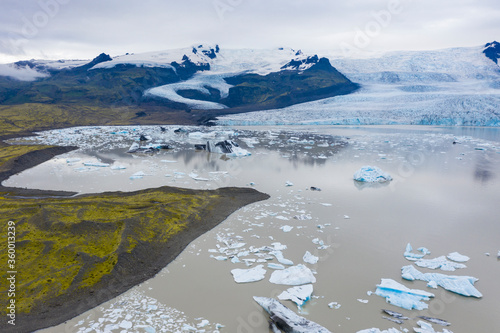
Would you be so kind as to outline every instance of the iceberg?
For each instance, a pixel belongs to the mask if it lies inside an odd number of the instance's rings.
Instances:
[[[436,269],[438,268],[444,271],[454,271],[457,269],[466,268],[467,266],[463,264],[455,262],[449,261],[447,260],[445,256],[441,256],[433,259],[420,259],[415,262],[415,266],[416,265],[420,267],[432,269]]]
[[[282,270],[277,270],[273,272],[269,281],[274,284],[291,285],[295,286],[307,284],[316,282],[316,279],[313,274],[311,270],[307,267],[301,264],[290,267],[286,269]]]
[[[418,318],[420,318],[432,323],[441,325],[442,326],[449,326],[452,325],[448,322],[442,319],[430,317],[424,316],[418,316]]]
[[[253,296],[254,300],[269,314],[272,321],[276,328],[288,333],[330,333],[332,332],[318,324],[298,315],[277,301],[277,300],[265,297],[257,297]]]
[[[409,265],[402,268],[402,278],[410,281],[419,280],[430,282],[434,281],[438,285],[447,290],[464,296],[470,296],[479,298],[483,296],[473,285],[478,279],[474,277],[464,276],[454,276],[437,273],[422,273],[413,266]]]
[[[470,258],[467,256],[461,254],[457,252],[454,252],[447,255],[448,260],[449,259],[456,262],[467,262]]]
[[[313,291],[313,284],[308,284],[304,285],[290,288],[278,295],[278,299],[283,300],[290,300],[297,304],[299,309],[310,299]]]
[[[255,267],[250,269],[235,269],[231,270],[231,274],[232,274],[235,281],[235,282],[240,283],[246,283],[259,281],[265,278],[266,271],[263,267],[263,265],[259,265]]]
[[[454,333],[444,328],[442,332],[436,332],[432,326],[432,325],[423,321],[418,321],[417,324],[421,327],[419,328],[414,328],[414,331],[418,333]]]
[[[390,328],[387,330],[381,330],[377,328],[370,328],[372,329],[367,329],[356,332],[359,333],[402,333],[402,332],[394,328]]]
[[[279,228],[282,230],[284,231],[282,232],[290,232],[293,228],[293,227],[288,225],[284,225]]]
[[[88,161],[83,163],[85,166],[102,167],[109,167],[110,165],[111,164],[98,162],[92,162]]]
[[[355,181],[361,182],[376,183],[380,183],[392,180],[392,177],[387,173],[383,171],[379,168],[374,166],[364,166],[353,175]]]
[[[428,305],[421,301],[426,301],[435,296],[433,294],[422,290],[414,289],[410,289],[403,285],[391,279],[382,279],[375,292],[375,294],[385,298],[387,302],[393,305],[409,310],[415,309],[420,310],[428,309]]]
[[[313,255],[308,251],[307,250],[303,257],[303,261],[305,262],[313,265],[317,263],[319,259],[319,257]]]

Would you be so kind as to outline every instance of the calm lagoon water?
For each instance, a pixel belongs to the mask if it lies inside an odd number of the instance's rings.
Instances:
[[[175,134],[172,127],[161,133],[158,127],[89,128],[54,131],[42,135],[36,140],[52,143],[81,145],[82,149],[56,158],[5,181],[3,185],[79,192],[128,191],[165,185],[206,189],[228,186],[250,186],[271,195],[271,199],[241,208],[217,227],[194,241],[179,257],[155,277],[118,297],[66,323],[41,332],[175,332],[191,326],[202,332],[269,332],[267,314],[253,301],[252,296],[275,297],[290,286],[269,283],[272,269],[268,269],[264,281],[237,285],[230,272],[233,268],[254,268],[262,258],[253,250],[277,242],[288,246],[282,253],[296,264],[302,263],[306,250],[320,258],[316,265],[305,264],[316,272],[313,297],[301,310],[301,314],[335,332],[355,332],[372,327],[406,329],[417,327],[415,317],[423,315],[444,319],[452,323],[448,328],[455,333],[499,331],[500,319],[497,314],[500,295],[500,261],[497,256],[500,246],[500,128],[455,128],[411,126],[384,127],[380,126],[352,127],[320,126],[316,127],[296,127],[186,128],[187,133]],[[401,267],[413,264],[402,256],[408,242],[415,248],[426,247],[433,253],[425,258],[435,258],[455,251],[470,257],[466,268],[444,274],[474,276],[480,280],[474,285],[484,296],[480,299],[465,297],[444,290],[427,288],[423,281],[408,282],[401,278]],[[422,289],[436,294],[425,311],[409,311],[387,304],[383,298],[372,294],[383,278],[391,278],[410,288]],[[232,138],[250,152],[251,156],[227,159],[218,154],[194,151],[193,143]],[[353,181],[352,175],[363,165],[378,166],[395,178],[389,184],[374,186],[361,185]],[[150,134],[155,142],[171,143],[175,148],[152,155],[136,155],[125,153],[139,133]],[[242,254],[240,263],[216,259],[231,242],[246,243],[237,251],[250,251]],[[412,318],[401,325],[382,319],[381,308],[398,311]],[[89,167],[82,164],[87,161],[110,163],[110,167]],[[282,301],[287,306],[297,312],[297,306],[289,301]],[[310,215],[311,219],[299,220],[293,216]],[[137,172],[145,175],[141,179],[130,179]],[[327,248],[318,249],[318,238]],[[282,230],[285,225],[293,227],[288,233]],[[327,306],[336,301],[338,309]],[[312,191],[310,186],[318,187],[322,191]],[[433,325],[437,332],[443,329],[437,325]],[[432,271],[416,267],[423,272]]]

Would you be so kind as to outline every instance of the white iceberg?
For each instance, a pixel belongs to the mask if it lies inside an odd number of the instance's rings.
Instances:
[[[428,282],[434,281],[438,285],[447,290],[464,296],[471,296],[479,298],[483,296],[473,285],[478,279],[474,277],[466,276],[456,276],[448,275],[437,273],[422,273],[417,270],[414,266],[409,265],[402,268],[402,278],[411,281],[416,280],[420,280]]]
[[[273,272],[269,281],[274,284],[291,285],[295,286],[307,284],[316,282],[316,279],[313,274],[311,270],[307,267],[301,264],[290,267],[284,270],[277,270]]]
[[[285,226],[281,226],[280,229],[284,231],[282,232],[290,232],[293,228],[294,227],[287,225],[283,225]]]
[[[377,328],[370,328],[372,329],[367,329],[356,332],[359,333],[402,333],[402,332],[394,328],[390,328],[387,330],[381,330]]]
[[[354,174],[354,180],[361,182],[376,183],[380,183],[392,180],[392,177],[387,173],[383,171],[379,168],[374,166],[364,166]]]
[[[436,269],[438,268],[444,271],[454,271],[457,269],[466,268],[467,266],[463,264],[447,260],[445,256],[441,256],[433,259],[420,259],[415,262],[415,266],[416,265],[420,267],[432,269]]]
[[[436,332],[432,326],[432,325],[426,322],[422,321],[418,321],[417,324],[421,327],[419,328],[414,328],[414,331],[418,333],[453,333],[452,331],[445,329],[444,328],[442,332]]]
[[[235,282],[240,283],[246,283],[259,281],[265,278],[266,271],[267,270],[263,268],[263,265],[259,265],[255,267],[250,269],[235,269],[231,270],[231,274],[232,274],[235,281]]]
[[[313,292],[313,284],[308,284],[306,285],[298,286],[290,288],[278,295],[278,299],[283,300],[290,300],[296,303],[299,309],[310,299]]]
[[[393,305],[409,310],[415,309],[420,310],[427,309],[428,305],[422,301],[428,301],[434,294],[421,290],[415,289],[410,289],[403,285],[391,279],[382,279],[375,292],[375,294],[385,298],[387,302]]]
[[[303,261],[305,262],[313,265],[317,263],[319,259],[319,257],[313,255],[308,251],[307,250],[303,257]]]
[[[83,162],[83,163],[85,166],[102,167],[108,167],[111,165],[107,163],[96,162],[88,161],[87,162]]]
[[[135,173],[129,177],[131,180],[136,179],[141,179],[145,176],[147,175],[142,171],[140,171]]]
[[[332,332],[316,323],[298,315],[277,301],[277,300],[265,297],[253,297],[256,302],[269,314],[274,326],[279,325],[285,332],[296,333],[330,333]]]
[[[454,253],[449,253],[447,256],[447,258],[453,261],[458,262],[466,262],[471,259],[467,256],[461,254],[457,252],[452,252]]]

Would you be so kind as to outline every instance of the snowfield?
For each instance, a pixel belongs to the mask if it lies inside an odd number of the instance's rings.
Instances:
[[[315,124],[330,125],[412,124],[435,125],[465,125],[500,126],[500,68],[482,53],[483,47],[472,47],[420,52],[394,52],[374,58],[357,59],[335,58],[326,54],[334,67],[354,82],[361,84],[362,88],[355,93],[291,106],[286,108],[219,117],[218,125],[311,125]]]

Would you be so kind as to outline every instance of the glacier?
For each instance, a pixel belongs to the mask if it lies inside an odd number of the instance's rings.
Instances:
[[[378,56],[368,56],[364,58],[347,58],[332,54],[322,54],[330,59],[332,65],[352,81],[361,85],[361,89],[352,94],[340,96],[299,104],[284,108],[218,117],[217,124],[222,125],[381,125],[400,124],[423,125],[447,125],[500,126],[500,67],[482,54],[483,46],[428,51],[391,52]]]
[[[427,304],[423,302],[428,300],[435,295],[433,294],[422,290],[410,289],[403,285],[391,279],[382,279],[375,292],[375,294],[385,298],[388,303],[409,310],[415,309],[418,310],[423,310],[428,308]]]
[[[481,298],[482,294],[474,287],[474,283],[479,280],[475,277],[465,276],[455,276],[436,273],[422,273],[413,266],[409,265],[402,268],[402,278],[409,281],[420,280],[429,282],[434,281],[438,285],[447,290],[464,296],[469,296]]]

